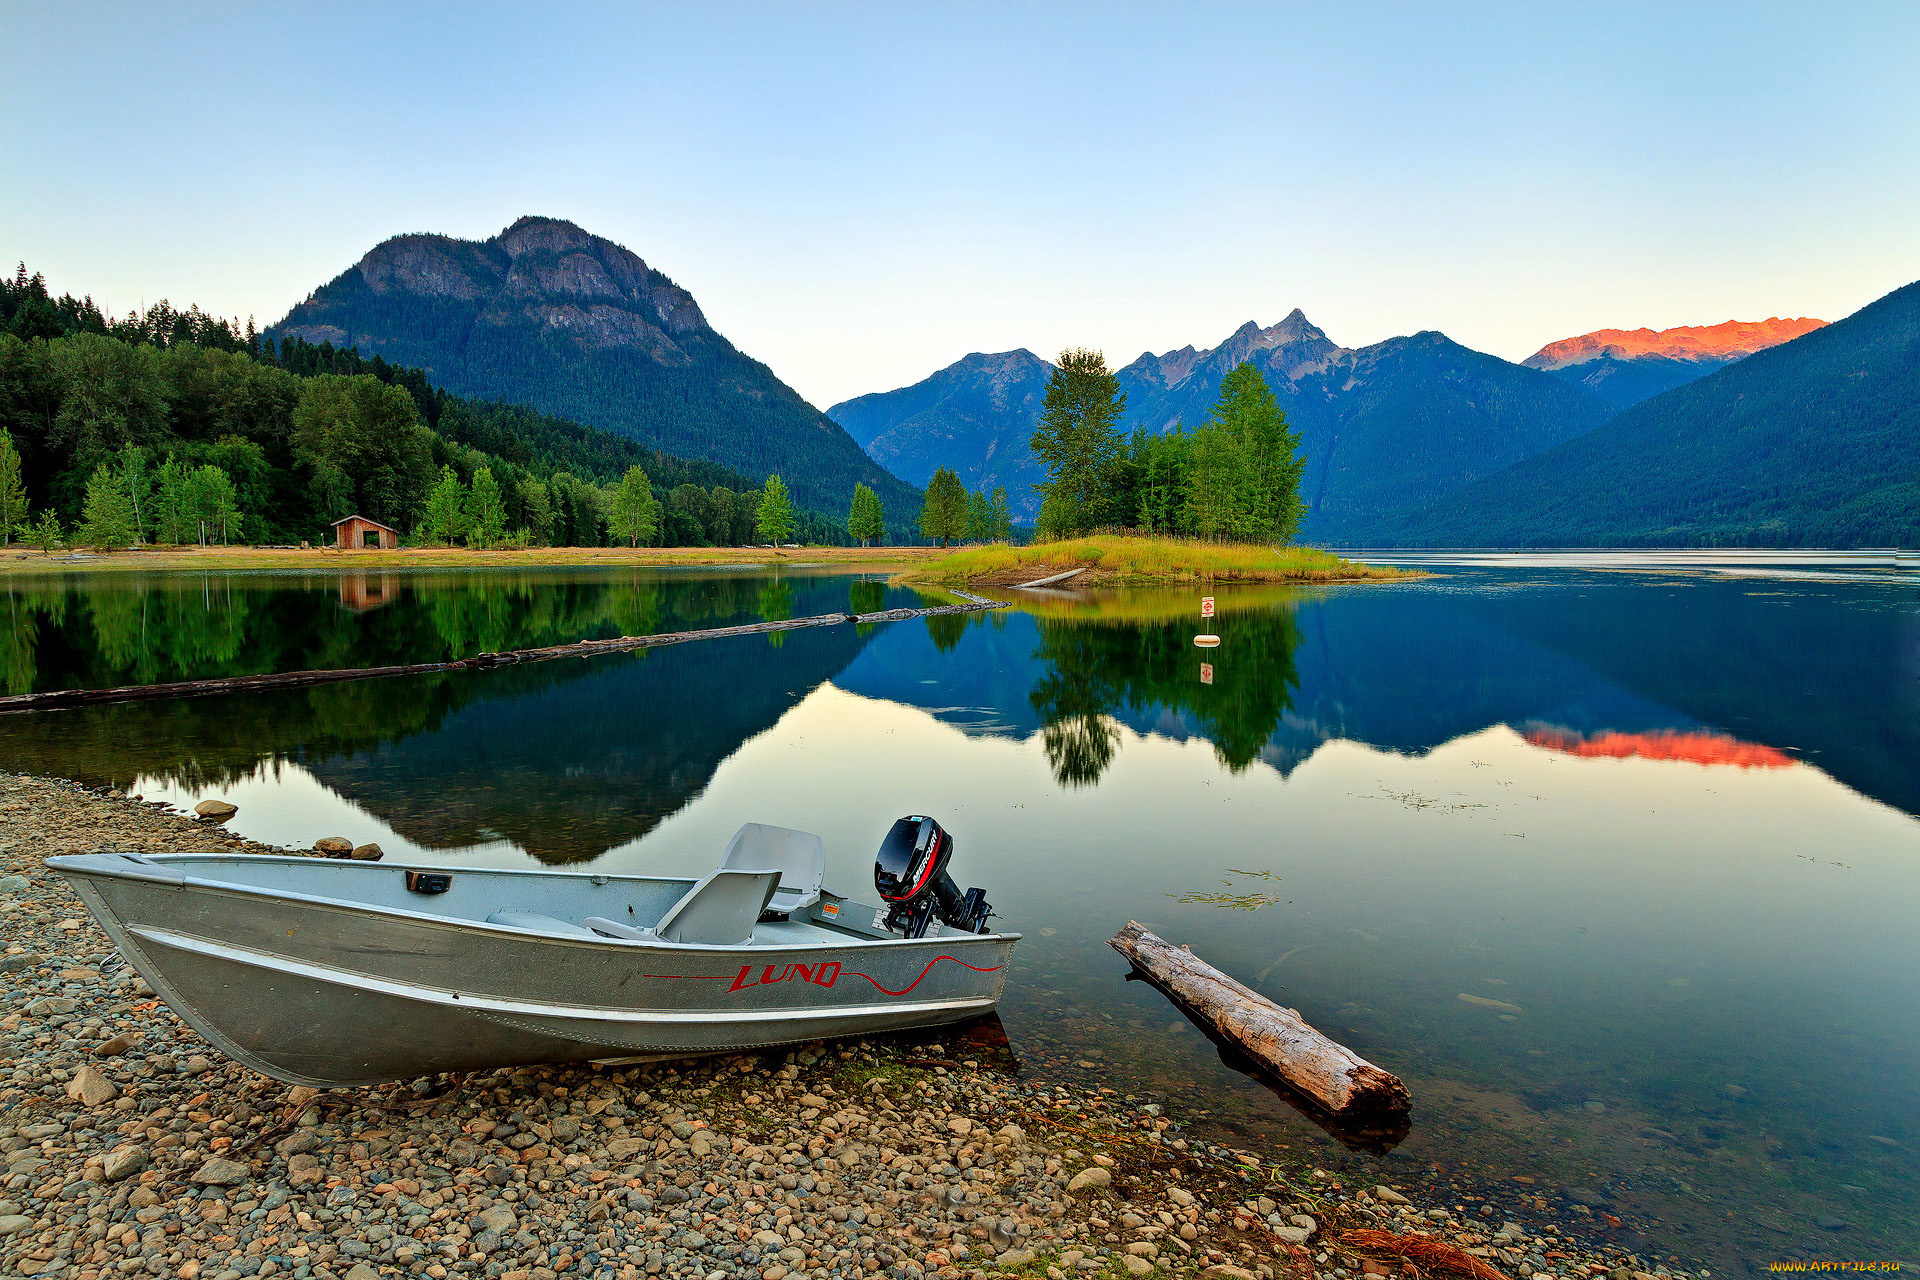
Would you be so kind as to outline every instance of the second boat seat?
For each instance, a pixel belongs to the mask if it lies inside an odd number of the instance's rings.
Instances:
[[[725,946],[744,945],[752,940],[753,930],[774,894],[780,875],[774,870],[733,870],[721,869],[699,881],[651,928],[638,928],[601,917],[589,917],[583,923],[597,935],[630,940]]]
[[[591,938],[596,936],[591,930],[547,914],[532,911],[509,909],[495,912],[486,917],[486,923],[502,925],[562,936]]]
[[[783,916],[805,909],[820,901],[825,869],[824,845],[819,837],[811,833],[766,824],[750,823],[743,825],[727,845],[719,865],[722,870],[772,870],[779,873],[778,886],[769,904],[770,910]]]

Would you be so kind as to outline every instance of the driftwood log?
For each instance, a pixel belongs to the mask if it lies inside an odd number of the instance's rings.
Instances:
[[[582,641],[570,644],[501,652],[486,652],[462,659],[355,669],[322,669],[97,689],[52,690],[47,692],[0,696],[0,713],[58,709],[115,703],[225,694],[432,673],[485,670],[500,666],[630,651],[694,641],[852,623],[865,624],[1008,607],[1005,603],[964,595],[970,603],[914,609],[895,609],[862,614],[838,613],[710,629]]]
[[[1283,1008],[1199,959],[1190,950],[1170,944],[1136,922],[1131,922],[1109,941],[1139,972],[1256,1062],[1262,1064],[1333,1116],[1407,1114],[1412,1103],[1402,1081],[1321,1034],[1293,1010]]]

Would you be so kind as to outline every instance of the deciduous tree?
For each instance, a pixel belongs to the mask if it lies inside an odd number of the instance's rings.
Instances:
[[[433,544],[448,545],[464,535],[467,529],[466,510],[466,491],[452,467],[443,465],[438,482],[428,496],[420,521],[420,530],[425,540]]]
[[[921,532],[942,547],[965,535],[967,520],[967,496],[964,486],[953,469],[943,466],[936,471],[929,481],[919,521]]]
[[[651,543],[659,528],[659,505],[646,472],[636,464],[629,468],[612,494],[608,509],[609,533],[617,540],[624,540],[635,548],[643,541]]]
[[[883,507],[877,493],[867,485],[857,482],[854,490],[848,524],[848,532],[864,546],[884,538],[885,532]]]
[[[760,538],[778,547],[790,536],[794,522],[794,513],[787,489],[779,474],[769,476],[763,487],[757,515],[757,530]]]
[[[27,527],[27,503],[22,477],[21,456],[14,445],[11,435],[4,428],[0,428],[0,546],[7,545],[16,531],[25,534]]]
[[[490,467],[482,466],[474,471],[470,489],[465,498],[464,512],[469,545],[485,548],[497,544],[505,534],[506,512],[499,486]]]
[[[990,508],[992,528],[992,540],[999,542],[1012,542],[1013,520],[1008,496],[1005,487],[995,487],[990,499]]]
[[[77,532],[79,540],[98,550],[126,548],[137,536],[131,501],[126,493],[124,477],[103,461],[96,466],[86,485],[81,526]]]

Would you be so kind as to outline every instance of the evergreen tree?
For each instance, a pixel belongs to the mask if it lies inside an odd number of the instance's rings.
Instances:
[[[467,528],[465,510],[466,491],[452,467],[443,465],[439,480],[429,495],[421,517],[420,528],[424,539],[432,544],[449,545],[465,534]]]
[[[968,494],[966,498],[965,539],[970,542],[984,543],[994,541],[994,517],[990,501],[984,492]]]
[[[996,542],[1011,543],[1013,534],[1013,520],[1008,496],[1005,487],[995,487],[990,499],[991,531],[991,539]]]
[[[919,524],[922,533],[942,547],[965,534],[967,522],[967,494],[961,481],[951,468],[943,466],[936,471],[929,481]]]
[[[863,483],[856,483],[848,523],[848,532],[864,546],[885,537],[884,513],[881,501],[876,492]]]
[[[1031,439],[1031,450],[1048,471],[1048,481],[1040,487],[1044,500],[1053,499],[1053,524],[1059,533],[1079,533],[1106,521],[1110,515],[1111,472],[1122,450],[1120,422],[1125,409],[1125,397],[1099,351],[1075,349],[1063,352],[1047,384],[1040,421]]]
[[[123,549],[135,540],[137,534],[131,501],[126,491],[124,477],[104,462],[97,465],[86,485],[81,526],[77,532],[78,540],[98,550]]]
[[[14,445],[10,433],[0,426],[0,546],[8,545],[14,532],[27,533],[27,504],[21,471],[21,457]]]
[[[645,470],[637,464],[628,469],[613,493],[608,510],[609,532],[614,539],[627,541],[632,548],[644,541],[651,544],[659,528],[660,508]]]
[[[469,545],[488,548],[498,543],[504,535],[506,523],[506,511],[499,486],[490,467],[482,466],[474,471],[470,490],[465,499],[464,510]]]
[[[777,547],[786,541],[793,527],[794,513],[786,487],[779,474],[769,476],[763,488],[757,515],[757,532],[761,538]]]

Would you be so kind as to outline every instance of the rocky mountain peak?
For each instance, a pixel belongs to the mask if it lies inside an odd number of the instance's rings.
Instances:
[[[1649,357],[1726,363],[1799,337],[1828,323],[1822,320],[1805,317],[1792,318],[1773,317],[1753,322],[1729,321],[1710,326],[1683,326],[1656,331],[1645,327],[1633,330],[1604,329],[1549,343],[1523,362],[1528,367],[1551,370],[1605,358],[1631,360]]]

